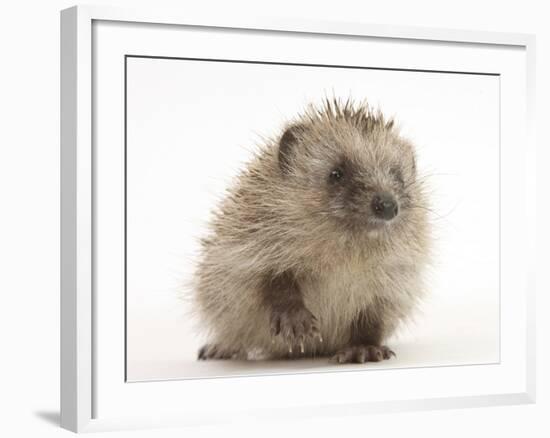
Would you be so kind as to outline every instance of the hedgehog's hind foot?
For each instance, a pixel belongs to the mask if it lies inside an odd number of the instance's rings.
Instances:
[[[198,360],[218,360],[239,359],[246,357],[240,349],[229,348],[222,346],[218,344],[206,344],[199,349],[198,356]]]

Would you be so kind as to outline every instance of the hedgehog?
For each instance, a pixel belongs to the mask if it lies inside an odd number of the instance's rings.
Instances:
[[[200,251],[193,278],[193,301],[198,317],[208,336],[208,341],[198,352],[198,360],[219,359],[287,359],[324,357],[334,363],[361,363],[388,360],[396,353],[385,343],[401,324],[411,318],[424,295],[423,272],[429,260],[430,234],[428,201],[424,180],[417,176],[416,153],[412,143],[401,135],[393,120],[364,102],[356,103],[351,100],[326,99],[321,105],[310,105],[298,116],[286,124],[277,138],[267,140],[255,150],[253,156],[236,177],[212,215],[206,233],[201,240]]]

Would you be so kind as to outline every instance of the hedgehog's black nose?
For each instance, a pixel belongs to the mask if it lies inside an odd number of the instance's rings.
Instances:
[[[398,207],[397,203],[394,198],[390,195],[386,193],[381,193],[374,196],[371,203],[371,207],[373,211],[375,216],[382,219],[387,220],[393,219],[398,213]]]

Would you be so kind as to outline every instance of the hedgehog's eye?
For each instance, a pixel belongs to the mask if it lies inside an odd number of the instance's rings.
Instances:
[[[344,175],[342,169],[338,168],[334,168],[330,173],[329,177],[331,181],[338,181],[342,179]]]
[[[403,175],[401,171],[398,167],[393,167],[390,169],[390,173],[399,184],[403,186],[404,184],[404,180]]]

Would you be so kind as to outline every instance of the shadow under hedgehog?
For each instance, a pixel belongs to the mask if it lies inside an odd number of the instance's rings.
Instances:
[[[199,318],[207,329],[210,341],[198,353],[199,359],[284,359],[326,356],[338,363],[360,363],[388,359],[395,353],[383,343],[413,311],[423,294],[422,273],[428,260],[430,241],[427,200],[422,180],[417,177],[415,154],[412,144],[400,135],[393,122],[365,104],[327,100],[320,106],[311,106],[298,118],[286,126],[279,138],[260,147],[253,158],[239,175],[214,214],[207,235],[202,241],[200,258],[193,279],[194,299]]]

